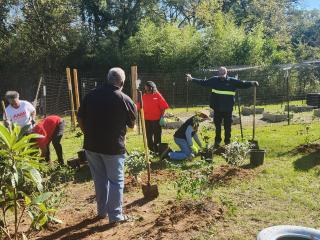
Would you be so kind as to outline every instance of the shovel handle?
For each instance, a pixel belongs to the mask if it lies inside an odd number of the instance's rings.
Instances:
[[[1,103],[3,112],[3,116],[4,116],[3,120],[8,120],[8,118],[6,110],[4,101],[2,99]]]
[[[150,185],[151,175],[151,170],[149,158],[148,143],[147,144],[146,130],[145,123],[144,112],[143,108],[142,95],[141,91],[139,91],[139,96],[140,108],[141,122],[143,137],[144,146],[145,154],[146,158],[147,170],[148,179],[147,184]]]
[[[255,138],[255,133],[256,121],[255,123],[256,115],[256,86],[254,86],[253,89],[253,129],[252,140],[256,139]]]

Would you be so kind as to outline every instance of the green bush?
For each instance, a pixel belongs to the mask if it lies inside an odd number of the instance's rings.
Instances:
[[[0,226],[1,234],[8,239],[16,239],[20,238],[27,239],[28,234],[34,229],[41,230],[49,221],[61,222],[54,217],[55,209],[49,207],[49,203],[52,193],[43,191],[43,180],[41,172],[47,167],[40,161],[39,150],[33,147],[34,143],[30,142],[31,139],[39,137],[35,134],[26,135],[26,128],[21,128],[15,125],[11,126],[8,130],[4,125],[0,124],[0,186],[0,207],[1,211]],[[31,223],[29,229],[23,233],[19,231],[20,224],[26,215],[31,218]],[[14,226],[11,227],[7,217],[14,214]]]
[[[125,165],[127,173],[132,176],[138,181],[138,178],[142,171],[144,171],[146,168],[146,164],[145,155],[144,153],[137,150],[133,150],[135,151],[132,151],[125,162]]]

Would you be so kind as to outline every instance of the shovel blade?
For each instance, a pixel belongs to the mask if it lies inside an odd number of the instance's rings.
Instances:
[[[158,187],[157,185],[145,184],[147,185],[142,185],[142,191],[145,199],[154,199],[158,197],[159,195]]]

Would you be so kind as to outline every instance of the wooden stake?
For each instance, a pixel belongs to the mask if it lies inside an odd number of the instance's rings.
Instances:
[[[80,106],[79,90],[78,83],[78,78],[77,69],[73,69],[74,85],[75,93],[76,105],[75,103],[76,109],[77,112]]]
[[[38,100],[38,96],[40,91],[40,87],[43,79],[43,77],[41,76],[39,81],[36,94],[35,98],[33,102],[33,106],[36,108]]]
[[[74,103],[73,99],[72,84],[70,68],[66,68],[66,72],[68,84],[68,89],[70,102],[71,108],[71,123],[72,129],[75,129],[75,120]]]
[[[132,94],[132,100],[135,102],[133,103],[138,103],[137,90],[137,78],[138,80],[137,66],[131,66],[131,84],[132,90],[131,88]],[[140,129],[140,114],[138,114],[137,125],[138,134],[142,133],[141,132]]]

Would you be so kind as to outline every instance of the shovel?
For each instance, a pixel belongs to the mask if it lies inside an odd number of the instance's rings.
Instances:
[[[253,127],[252,140],[250,142],[252,146],[250,147],[253,149],[259,149],[258,141],[255,140],[255,135],[256,121],[255,123],[256,117],[256,86],[254,86],[253,89],[253,106],[254,104],[253,109]]]
[[[154,199],[158,197],[159,195],[158,186],[156,185],[151,185],[151,170],[149,156],[148,146],[147,142],[146,131],[143,106],[142,96],[142,92],[140,91],[138,91],[139,95],[140,109],[140,115],[143,138],[144,146],[145,156],[147,167],[147,178],[148,176],[147,182],[146,184],[142,184],[142,191],[145,199]]]

